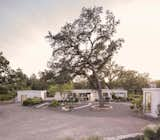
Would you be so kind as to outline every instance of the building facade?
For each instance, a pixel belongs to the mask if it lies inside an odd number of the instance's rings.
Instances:
[[[99,99],[98,95],[98,91],[97,90],[89,89],[75,89],[73,90],[72,90],[68,92],[60,93],[58,92],[56,93],[54,98],[57,100],[63,100],[67,98],[69,96],[73,96],[77,98],[81,101],[82,100],[95,101]],[[122,89],[102,89],[102,94],[104,99],[112,99],[112,96],[113,94],[117,97],[127,98],[127,91]]]
[[[160,113],[159,107],[160,105],[160,88],[144,88],[143,91],[143,111],[145,115],[150,116],[155,118],[159,117]]]

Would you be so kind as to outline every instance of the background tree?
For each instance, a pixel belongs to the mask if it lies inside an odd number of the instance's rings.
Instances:
[[[50,97],[54,97],[57,91],[58,93],[59,89],[58,85],[54,84],[49,86],[47,92],[48,90],[48,96]]]
[[[4,57],[2,52],[0,52],[0,94],[6,94],[10,93],[10,89],[11,89],[9,85],[10,79],[9,78],[9,74],[11,70],[10,66],[9,65],[9,61]]]
[[[38,78],[37,77],[35,74],[32,74],[29,79],[28,82],[28,87],[29,85],[30,89],[35,90],[43,90],[47,89],[47,83],[46,85],[45,81],[43,81]]]
[[[8,78],[8,73],[10,68],[9,65],[9,61],[4,57],[2,52],[0,52],[0,86],[1,86],[7,82],[8,81],[7,76]]]
[[[70,93],[70,92],[73,88],[73,83],[71,82],[67,82],[69,83],[61,84],[56,84],[50,85],[48,89],[49,95],[50,96],[54,97],[55,93],[58,92],[59,92],[63,100],[65,99],[65,95]]]
[[[44,85],[46,88],[47,89],[49,85],[51,85],[55,84],[55,73],[53,71],[49,70],[45,70],[41,72],[39,72],[40,81],[44,84]]]
[[[10,85],[10,89],[15,90],[21,90],[28,89],[29,88],[27,84],[28,80],[28,79],[27,75],[23,73],[23,71],[19,68],[16,70],[11,69],[8,75],[8,80],[9,78],[8,83]]]
[[[160,80],[155,80],[154,83],[155,83],[157,88],[160,88]]]
[[[104,106],[104,103],[102,95],[101,74],[102,70],[107,63],[111,60],[113,56],[121,46],[123,39],[116,39],[118,40],[113,39],[114,32],[116,34],[116,27],[119,23],[119,21],[115,19],[115,17],[112,12],[106,10],[105,17],[103,15],[103,7],[95,7],[93,8],[83,8],[79,18],[75,20],[71,23],[67,23],[66,25],[62,27],[60,32],[54,35],[50,31],[47,37],[51,44],[53,50],[52,57],[51,62],[50,60],[49,67],[54,71],[55,71],[57,76],[64,72],[68,73],[72,79],[78,75],[82,75],[87,78],[98,91],[100,107]]]
[[[26,87],[26,82],[27,76],[24,74],[23,73],[20,69],[17,69],[16,71],[10,68],[12,67],[9,66],[9,62],[3,55],[1,51],[0,56],[0,101],[9,100],[13,99],[16,95],[16,90],[22,89]]]
[[[83,80],[79,81],[72,83],[74,84],[74,88],[77,89],[90,89],[91,88],[89,83],[88,80]]]
[[[142,88],[150,86],[148,85],[149,83],[149,75],[145,73],[138,73],[137,71],[131,70],[123,70],[121,74],[114,83],[114,87],[119,88],[117,87],[122,87],[127,90],[131,92],[137,93],[135,92],[141,92],[142,90]]]

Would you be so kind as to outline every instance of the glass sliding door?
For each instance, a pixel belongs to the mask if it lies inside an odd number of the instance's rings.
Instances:
[[[150,113],[151,111],[151,93],[150,92],[146,92],[145,95],[145,111],[146,113]]]

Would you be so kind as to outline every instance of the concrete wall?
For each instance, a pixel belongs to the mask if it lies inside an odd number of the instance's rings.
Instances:
[[[21,102],[21,99],[22,95],[26,96],[28,98],[40,97],[41,98],[44,100],[46,97],[46,92],[44,89],[43,91],[39,90],[20,90],[22,91],[17,91],[17,101],[20,102]]]

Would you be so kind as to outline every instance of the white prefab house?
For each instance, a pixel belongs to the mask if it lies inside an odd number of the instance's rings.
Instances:
[[[30,98],[39,97],[43,99],[41,100],[45,100],[45,99],[47,95],[47,91],[45,90],[19,90],[21,91],[17,91],[17,102],[22,102],[28,98]]]
[[[71,94],[66,94],[65,96],[65,91],[63,95],[64,99],[66,99],[68,95],[73,95],[77,97],[79,98],[77,99],[84,100],[94,101],[99,99],[97,90],[89,89],[73,89],[75,90],[71,90],[69,93]],[[127,98],[127,91],[122,89],[102,89],[102,93],[104,98],[107,98],[112,99],[112,98],[113,93],[115,96],[120,97]],[[58,91],[57,93],[56,93],[54,98],[57,100],[62,100],[62,97]]]
[[[160,88],[144,88],[143,91],[143,110],[144,114],[152,117],[156,118],[158,117],[160,112],[159,113],[158,106],[159,104],[160,106]]]

